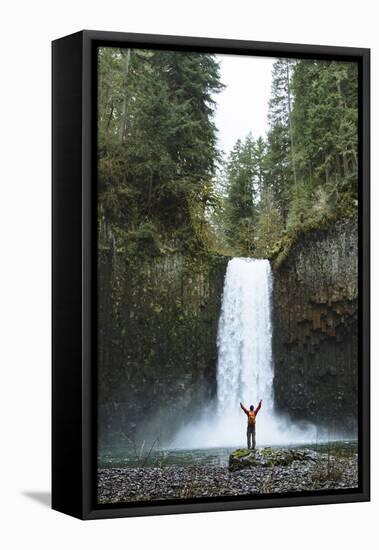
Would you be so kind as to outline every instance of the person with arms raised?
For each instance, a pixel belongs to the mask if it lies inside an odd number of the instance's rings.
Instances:
[[[255,428],[256,424],[256,417],[262,405],[262,400],[260,400],[256,410],[252,404],[249,410],[240,402],[240,406],[247,416],[247,448],[254,450],[256,445],[256,432]]]

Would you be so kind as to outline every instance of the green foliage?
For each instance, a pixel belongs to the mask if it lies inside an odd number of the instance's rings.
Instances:
[[[271,252],[281,237],[283,232],[283,220],[278,210],[275,206],[271,195],[268,190],[265,197],[263,197],[260,203],[260,208],[256,230],[256,240],[255,255],[260,258],[266,258],[271,256]]]
[[[274,258],[276,263],[283,261],[300,235],[310,230],[326,227],[340,218],[352,216],[357,211],[358,137],[357,118],[358,114],[357,103],[358,92],[357,65],[353,63],[307,60],[294,61],[286,59],[278,59],[273,65],[271,97],[269,104],[269,129],[266,142],[261,138],[255,141],[249,135],[245,141],[238,140],[225,164],[220,186],[223,191],[222,214],[213,217],[220,233],[224,233],[230,254]]]
[[[200,235],[205,225],[205,212],[215,201],[212,178],[217,157],[216,132],[212,118],[214,107],[214,94],[221,89],[218,66],[213,55],[178,52],[131,49],[99,48],[98,139],[99,235],[100,245],[118,248],[120,231],[128,234],[128,250],[138,253],[144,244],[150,252],[159,249],[154,236],[155,232],[173,238],[176,232],[184,232],[186,236],[185,244],[202,247],[203,243]],[[151,233],[146,233],[147,223]]]
[[[258,143],[253,140],[252,136],[248,135],[243,142],[238,139],[226,162],[224,178],[226,182],[226,196],[224,209],[226,238],[228,243],[237,254],[253,255],[255,247],[255,226],[257,218],[257,200],[263,180],[264,168],[263,163],[265,144],[261,138]]]
[[[155,256],[182,248],[193,255],[206,253],[283,258],[298,236],[311,227],[323,227],[336,220],[354,214],[357,208],[358,146],[358,85],[356,64],[330,61],[278,59],[273,66],[271,97],[269,103],[269,130],[266,138],[247,136],[238,140],[227,158],[221,158],[216,145],[216,129],[214,124],[215,94],[222,89],[217,61],[213,55],[185,52],[131,49],[100,48],[98,56],[99,80],[98,109],[98,227],[100,248],[124,251],[128,254]]]
[[[150,223],[146,223],[139,226],[137,230],[130,231],[124,236],[125,240],[125,250],[128,256],[154,256],[159,255],[162,251],[158,234],[154,225]]]
[[[293,97],[291,83],[291,78],[294,62],[288,59],[279,59],[273,64],[271,97],[269,103],[269,112],[268,116],[270,127],[267,139],[268,143],[267,160],[267,185],[271,190],[275,205],[285,221],[288,211],[288,191],[296,181],[296,173],[294,159],[294,147],[295,139],[292,122],[292,111]]]
[[[251,450],[245,449],[237,449],[231,453],[231,456],[234,458],[242,458],[247,456],[251,454]]]
[[[356,191],[357,161],[357,142],[358,138],[357,123],[358,110],[357,63],[327,62],[306,60],[296,63],[293,76],[293,88],[296,99],[293,110],[293,125],[295,134],[302,137],[296,144],[296,151],[298,170],[304,179],[314,179],[318,185],[336,182],[340,191]],[[346,185],[349,180],[351,185]]]
[[[305,184],[302,180],[292,186],[289,195],[289,211],[287,221],[287,228],[289,229],[297,225],[304,225],[312,209],[313,202],[312,199],[312,190],[310,186]]]

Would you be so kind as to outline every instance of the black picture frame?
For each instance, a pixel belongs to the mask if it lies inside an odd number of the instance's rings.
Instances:
[[[357,48],[258,42],[237,40],[137,34],[85,30],[52,42],[52,154],[53,212],[52,369],[52,508],[81,519],[89,519],[289,506],[366,501],[370,499],[370,194],[370,49]],[[359,459],[360,485],[358,490],[342,490],[305,494],[265,495],[246,497],[122,505],[97,505],[95,496],[96,466],[96,406],[95,393],[96,371],[96,103],[96,48],[102,45],[183,50],[244,55],[309,58],[357,61],[359,68],[359,348]]]

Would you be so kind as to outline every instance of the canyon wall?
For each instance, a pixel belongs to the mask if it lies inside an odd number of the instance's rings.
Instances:
[[[100,251],[98,267],[98,423],[100,440],[104,442],[118,434],[136,440],[159,438],[161,442],[167,440],[174,431],[199,411],[216,393],[217,330],[224,276],[228,259],[215,255],[203,255],[191,256],[178,253],[164,254],[158,256],[128,259],[122,254],[118,255],[108,251]]]
[[[327,428],[330,432],[349,435],[356,433],[358,385],[358,225],[356,217],[336,223],[333,228],[312,231],[302,235],[279,266],[274,267],[273,288],[273,352],[275,373],[274,382],[275,403],[278,410],[287,413],[295,420],[308,420]]]

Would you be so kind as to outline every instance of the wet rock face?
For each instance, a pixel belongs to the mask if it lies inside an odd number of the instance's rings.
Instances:
[[[217,331],[224,276],[228,259],[221,257],[191,257],[176,253],[147,258],[130,259],[104,251],[99,254],[98,275],[99,294],[98,327],[99,432],[101,441],[106,443],[108,438],[126,437],[130,440],[153,442],[157,437],[161,443],[214,395],[216,389]]]
[[[337,223],[334,228],[312,232],[303,236],[292,249],[285,261],[274,271],[273,284],[273,350],[275,374],[274,381],[275,402],[278,409],[288,413],[294,418],[312,421],[329,428],[331,436],[336,433],[354,433],[356,428],[358,376],[358,232],[357,217]]]

